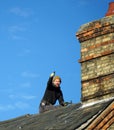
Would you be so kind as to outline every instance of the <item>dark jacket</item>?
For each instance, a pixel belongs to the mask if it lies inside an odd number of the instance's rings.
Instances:
[[[43,97],[42,102],[45,102],[45,105],[49,105],[50,104],[54,105],[58,99],[60,105],[64,105],[64,101],[62,92],[60,88],[61,87],[57,87],[57,89],[53,84],[52,82],[53,78],[54,77],[50,77],[47,83],[47,86]]]

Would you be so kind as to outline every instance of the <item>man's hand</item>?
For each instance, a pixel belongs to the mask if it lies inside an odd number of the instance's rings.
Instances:
[[[71,102],[64,102],[64,106],[69,106],[67,105],[72,104],[72,100]]]
[[[55,75],[55,71],[51,73],[50,76],[50,77],[54,77]]]
[[[42,101],[41,106],[45,106],[45,103],[43,102]]]
[[[67,106],[68,104],[68,102],[64,102],[64,106]]]

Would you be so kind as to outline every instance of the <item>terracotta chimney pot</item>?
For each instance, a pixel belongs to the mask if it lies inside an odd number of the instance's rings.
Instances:
[[[104,15],[107,16],[114,15],[114,2],[110,2],[109,5],[107,13]]]

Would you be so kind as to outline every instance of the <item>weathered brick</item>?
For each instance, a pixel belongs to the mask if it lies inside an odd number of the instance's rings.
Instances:
[[[114,93],[110,90],[114,90],[114,16],[110,16],[112,17],[108,17],[95,21],[85,24],[81,28],[77,34],[76,34],[78,38],[81,43],[81,58],[79,61],[81,64],[81,68],[82,90],[82,101],[91,100],[92,102],[92,97],[96,99],[97,100],[109,97],[113,95]]]

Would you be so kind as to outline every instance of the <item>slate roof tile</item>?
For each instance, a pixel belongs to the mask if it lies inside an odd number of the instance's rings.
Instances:
[[[109,101],[99,102],[95,104],[84,107],[83,108],[83,104],[79,103],[78,104],[74,104],[64,107],[62,107],[58,109],[49,111],[41,114],[37,114],[29,115],[29,114],[19,117],[9,120],[1,122],[0,123],[0,130],[36,130],[74,130],[85,129],[96,117],[110,105],[110,103],[114,101],[114,100],[107,100]]]

